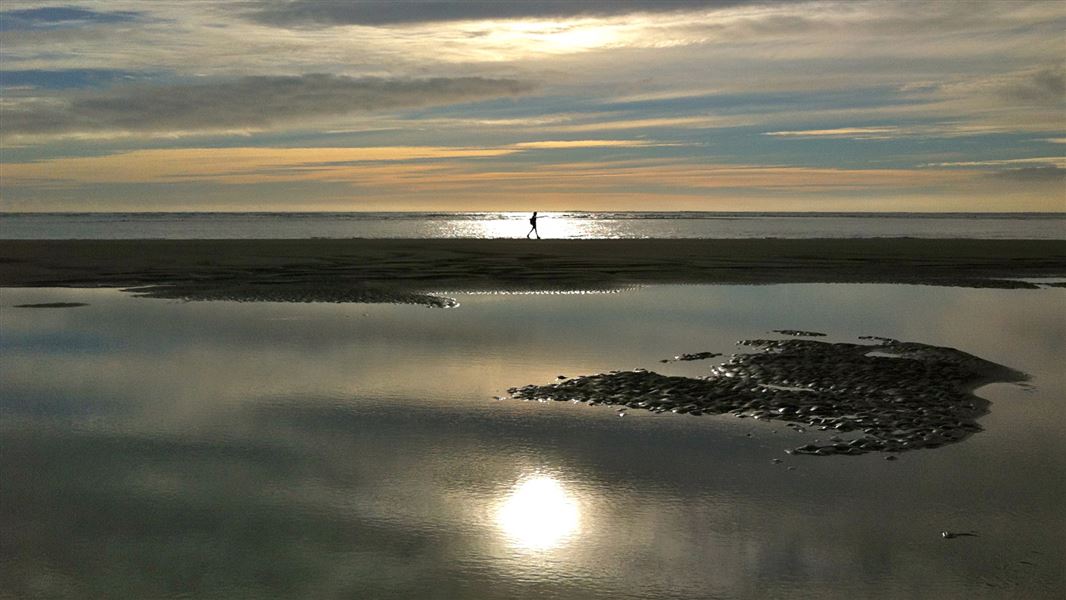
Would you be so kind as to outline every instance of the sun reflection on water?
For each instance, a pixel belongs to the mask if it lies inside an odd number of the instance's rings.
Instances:
[[[529,219],[532,213],[503,212],[494,214],[494,218],[448,222],[441,233],[446,237],[489,239],[524,238],[530,231]],[[538,232],[543,239],[581,239],[608,236],[610,232],[602,222],[572,218],[565,213],[542,212],[538,216]]]
[[[578,503],[560,482],[551,476],[537,475],[519,482],[499,507],[496,514],[497,525],[515,547],[526,550],[547,550],[563,545],[579,530],[581,518]]]

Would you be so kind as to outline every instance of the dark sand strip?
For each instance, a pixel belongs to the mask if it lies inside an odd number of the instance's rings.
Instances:
[[[977,287],[1028,288],[1039,287],[1016,279],[1066,276],[1066,240],[939,240],[903,238],[899,239],[629,240],[369,240],[362,239],[260,240],[0,240],[0,286],[123,287],[153,296],[194,299],[395,302],[440,304],[443,299],[429,294],[440,291],[608,289],[642,284],[675,283],[760,284],[818,282],[882,282]]]

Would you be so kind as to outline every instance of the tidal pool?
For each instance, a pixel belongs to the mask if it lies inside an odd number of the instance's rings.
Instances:
[[[458,294],[458,308],[438,309],[410,305],[189,302],[139,298],[114,290],[2,289],[0,308],[0,597],[379,598],[1060,597],[1066,587],[1066,423],[1063,400],[1066,383],[1066,289],[996,290],[915,286],[823,285],[661,286],[595,294]],[[991,404],[976,420],[983,430],[956,443],[904,453],[890,463],[877,452],[858,456],[789,456],[781,451],[827,435],[773,421],[632,411],[622,419],[611,406],[493,400],[518,385],[645,366],[668,376],[702,377],[729,361],[738,340],[790,336],[778,332],[827,332],[819,341],[842,343],[873,335],[954,348],[1029,375],[1028,381],[985,385],[974,392]],[[17,304],[77,304],[77,309],[11,310]],[[703,360],[660,360],[703,353]],[[941,531],[977,534],[944,538]]]

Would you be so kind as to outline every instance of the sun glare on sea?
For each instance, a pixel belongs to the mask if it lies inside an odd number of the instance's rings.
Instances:
[[[539,475],[520,481],[499,508],[496,514],[497,525],[513,545],[523,550],[547,550],[563,545],[580,528],[580,510],[577,502],[559,481],[549,476]]]
[[[452,225],[446,233],[450,236],[486,239],[509,238],[522,238],[531,233],[529,219],[532,213],[500,213],[496,216],[475,221],[459,222]],[[542,239],[578,239],[597,236],[596,223],[592,221],[582,221],[565,216],[559,213],[540,213],[538,219],[538,232]]]

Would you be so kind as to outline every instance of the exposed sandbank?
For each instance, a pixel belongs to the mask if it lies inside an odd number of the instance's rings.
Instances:
[[[617,406],[622,417],[628,408],[696,415],[730,413],[741,418],[784,421],[801,433],[809,429],[828,432],[829,441],[815,441],[785,452],[820,455],[895,452],[936,447],[961,441],[981,428],[976,419],[987,413],[988,401],[971,394],[978,385],[994,381],[1023,381],[1024,374],[955,349],[864,335],[865,344],[823,342],[805,339],[740,341],[739,345],[756,348],[756,352],[736,354],[705,376],[696,378],[664,375],[643,369],[595,374],[543,385],[532,384],[508,390],[512,397],[525,400],[549,400]],[[783,335],[819,336],[823,334],[787,330]]]
[[[903,283],[980,287],[1036,287],[1018,279],[1066,276],[1066,240],[947,240],[898,238],[894,239],[576,240],[480,240],[460,239],[402,240],[354,239],[260,240],[0,240],[0,286],[121,287],[156,297],[239,300],[408,302],[447,305],[446,299],[433,294],[450,291],[604,289],[646,284],[673,283],[763,284],[817,282],[848,283]]]

